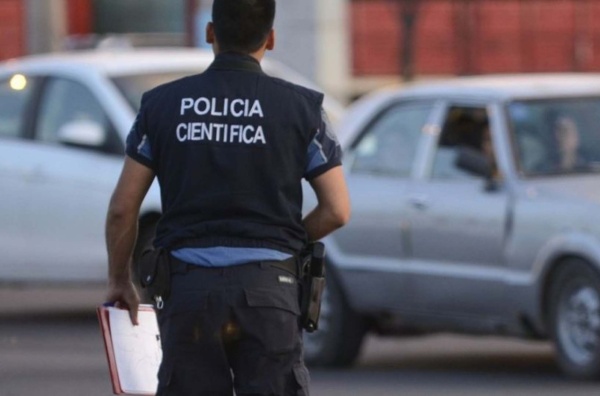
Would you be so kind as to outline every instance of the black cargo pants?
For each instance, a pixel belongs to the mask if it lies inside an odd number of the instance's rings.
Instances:
[[[159,372],[159,383],[157,396],[232,396],[234,388],[236,396],[263,395],[308,396],[309,375],[303,361],[302,348],[302,334],[299,324],[299,286],[294,274],[265,262],[222,268],[211,268],[192,266],[173,259],[171,295],[158,315],[162,341],[163,359]]]

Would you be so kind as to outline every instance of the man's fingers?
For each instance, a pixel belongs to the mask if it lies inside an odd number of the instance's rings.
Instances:
[[[126,295],[126,299],[127,307],[129,310],[131,321],[133,325],[138,325],[138,312],[140,300],[135,289],[132,283],[128,292]]]
[[[135,304],[130,304],[129,309],[129,313],[133,326],[138,325],[138,305],[137,303]]]
[[[124,284],[118,284],[110,286],[109,292],[107,294],[107,301],[114,303],[115,308],[128,309],[132,325],[138,325],[138,312],[140,301],[140,299],[134,286],[131,282]]]

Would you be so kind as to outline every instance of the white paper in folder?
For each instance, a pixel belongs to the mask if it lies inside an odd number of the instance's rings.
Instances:
[[[141,306],[138,315],[138,326],[132,326],[128,310],[111,307],[101,308],[108,323],[110,338],[106,344],[109,363],[115,393],[142,394],[153,395],[156,391],[158,383],[157,375],[162,356],[159,331],[155,312],[151,306]],[[106,330],[104,336],[106,341]]]

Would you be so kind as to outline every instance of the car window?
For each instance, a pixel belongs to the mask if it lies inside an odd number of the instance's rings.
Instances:
[[[6,79],[0,81],[0,137],[18,137],[22,135],[25,118],[25,113],[34,88],[34,80],[20,74],[16,74]]]
[[[148,91],[160,85],[189,76],[199,73],[199,70],[183,70],[178,72],[158,73],[153,73],[129,75],[114,77],[113,76],[112,81],[124,97],[135,112],[139,111],[141,99],[144,92]]]
[[[600,122],[600,97],[587,97],[585,98],[563,98],[540,100],[517,101],[509,104],[507,108],[516,148],[516,158],[522,173],[529,176],[553,174],[568,174],[600,171],[600,130],[598,126]]]
[[[402,177],[409,177],[422,130],[433,107],[431,103],[405,103],[394,106],[386,111],[368,128],[354,148],[354,160],[352,164],[352,172],[359,173],[381,174]]]
[[[457,106],[449,108],[447,113],[438,142],[438,146],[436,152],[433,167],[432,178],[437,179],[463,179],[476,178],[477,176],[458,167],[456,163],[460,150],[464,148],[469,148],[480,152],[485,155],[493,167],[495,167],[495,162],[494,151],[492,145],[487,112],[484,107],[462,107]]]
[[[48,81],[42,97],[37,125],[36,134],[36,139],[46,142],[59,142],[59,132],[70,124],[82,121],[91,122],[100,126],[108,133],[108,119],[103,109],[98,101],[88,89],[80,83],[66,79],[57,78]]]

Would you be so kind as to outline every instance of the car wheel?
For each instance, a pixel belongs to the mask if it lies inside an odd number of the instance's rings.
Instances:
[[[557,353],[557,360],[564,372],[571,376],[582,379],[591,379],[600,377],[600,274],[583,260],[571,259],[562,264],[554,278],[550,292],[550,304],[549,309],[550,331]]]
[[[323,295],[318,330],[312,333],[304,332],[304,354],[306,363],[310,366],[335,367],[347,366],[352,364],[358,355],[367,328],[365,320],[357,314],[353,312],[346,302],[340,286],[331,270],[327,278],[327,283]]]

